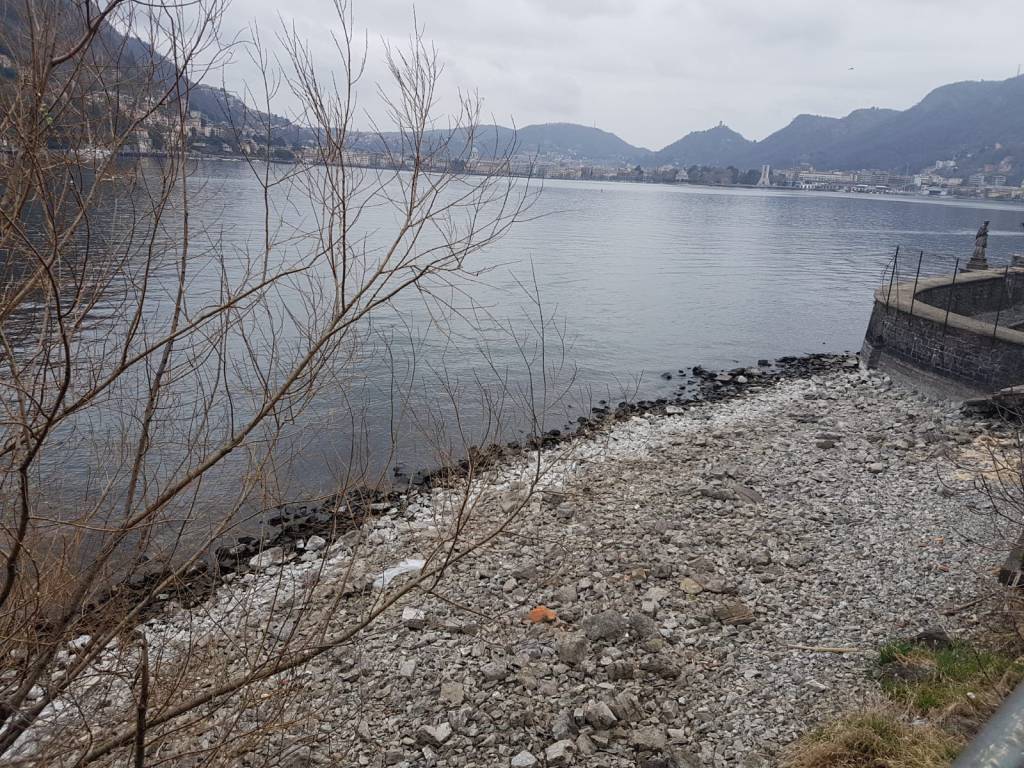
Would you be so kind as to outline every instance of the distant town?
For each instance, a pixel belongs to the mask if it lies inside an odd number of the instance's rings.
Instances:
[[[514,176],[566,180],[593,180],[639,183],[684,184],[719,186],[763,187],[872,194],[889,194],[1017,200],[1024,200],[1024,184],[1009,185],[1006,177],[1012,170],[1013,157],[983,166],[982,170],[961,176],[956,159],[938,160],[920,172],[901,174],[882,169],[838,170],[815,168],[808,164],[787,168],[775,168],[765,165],[755,170],[692,164],[686,167],[669,164],[650,169],[634,164],[604,165],[580,162],[577,158],[556,154],[531,154],[523,147],[510,158],[495,159],[472,150],[467,161],[438,158],[424,170],[484,174],[509,173]],[[276,126],[268,143],[265,128],[240,129],[228,123],[214,121],[194,110],[185,121],[190,153],[194,158],[259,159],[283,163],[319,163],[323,155],[314,137],[289,141],[286,135],[296,127]],[[156,112],[148,118],[149,127],[137,129],[121,154],[159,156],[167,150],[169,119]],[[409,161],[392,153],[354,148],[343,152],[340,162],[355,167],[400,170],[409,166]]]
[[[841,192],[1014,200],[1024,200],[1024,180],[1021,173],[1020,148],[991,145],[984,157],[968,154],[958,158],[938,158],[915,173],[909,166],[901,173],[879,168],[840,170],[803,163],[793,167],[775,167],[764,164],[756,169],[681,162],[640,164],[634,158],[597,162],[583,153],[556,149],[533,150],[528,141],[517,144],[516,134],[511,132],[512,155],[484,144],[419,163],[424,170],[482,174],[507,174],[532,178],[797,189]],[[138,124],[121,146],[115,148],[95,147],[68,141],[83,158],[109,155],[112,150],[123,156],[161,156],[175,150],[184,135],[190,157],[230,160],[257,159],[280,163],[320,163],[324,157],[314,133],[281,117],[248,110],[236,97],[206,89],[217,96],[213,107],[188,112],[183,122],[147,98],[117,98],[111,105],[107,94],[92,94],[90,108],[103,110]],[[356,137],[336,161],[354,167],[400,169],[411,167],[411,161],[388,146],[388,138],[366,133]],[[17,76],[14,60],[0,49],[0,80],[14,80]],[[15,151],[6,137],[0,137],[0,155]],[[209,117],[212,113],[236,116],[219,121]],[[722,125],[706,134],[728,130]]]
[[[680,183],[720,186],[772,187],[795,189],[876,194],[910,194],[1001,199],[1024,199],[1024,182],[1019,186],[1008,186],[1005,174],[996,166],[986,166],[985,172],[974,173],[966,178],[956,175],[956,163],[952,161],[939,161],[919,173],[903,175],[880,169],[863,169],[854,171],[822,170],[805,164],[795,168],[775,168],[765,165],[758,170],[742,170],[731,166],[723,168],[693,165],[684,168],[668,165],[646,170],[640,166],[613,168],[564,162],[537,162],[532,165],[532,175],[545,178],[575,180],[598,180],[671,184]],[[530,167],[523,163],[515,172],[525,172]]]

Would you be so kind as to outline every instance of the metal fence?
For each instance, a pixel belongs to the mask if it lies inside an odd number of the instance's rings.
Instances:
[[[938,252],[910,245],[897,245],[883,271],[881,287],[886,291],[886,306],[891,306],[894,296],[898,307],[901,292],[909,285],[911,293],[909,317],[914,317],[915,308],[919,301],[916,296],[920,280],[933,277],[952,276],[952,281],[948,293],[946,306],[936,308],[946,310],[943,331],[944,335],[952,309],[956,282],[961,273],[961,269],[969,260],[968,256]],[[1002,295],[993,316],[986,314],[976,318],[992,324],[991,338],[994,343],[1000,323],[1005,319],[1004,314],[1014,303],[1008,280],[1009,271],[1014,265],[1012,255],[994,261],[989,260],[989,270],[1002,270]]]

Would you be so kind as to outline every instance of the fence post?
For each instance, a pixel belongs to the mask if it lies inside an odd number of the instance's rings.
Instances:
[[[894,256],[893,263],[893,268],[891,272],[886,304],[887,312],[891,309],[891,295],[897,267],[899,254],[900,250],[900,246],[897,246]]]
[[[916,294],[922,261],[923,259],[923,248],[920,252],[915,277],[912,296],[910,312],[910,316],[913,317],[914,307],[916,299]]]
[[[953,295],[959,268],[960,259],[957,257],[953,275],[953,279],[948,290],[948,295],[947,304],[943,327],[942,337],[945,338]]]
[[[992,344],[994,345],[1002,309],[1005,303],[1005,300],[1008,289],[1008,271],[1010,266],[1008,262],[1005,268],[1001,294],[993,329],[991,340]]]

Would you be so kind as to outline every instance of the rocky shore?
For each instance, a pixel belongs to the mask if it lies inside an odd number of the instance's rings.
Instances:
[[[630,415],[588,437],[549,448],[538,491],[512,525],[485,548],[452,566],[439,584],[411,591],[350,644],[325,652],[275,684],[299,692],[282,704],[281,721],[238,756],[238,764],[308,765],[381,766],[763,766],[775,764],[779,750],[815,724],[878,694],[869,672],[876,649],[887,640],[940,626],[954,635],[972,627],[971,603],[990,582],[999,555],[984,546],[986,505],[960,466],[979,441],[999,440],[999,425],[964,417],[950,404],[932,402],[838,358],[770,387],[746,386],[741,396],[694,408],[671,406]],[[201,604],[186,608],[171,599],[143,626],[154,657],[168,659],[197,643],[227,671],[251,665],[255,634],[262,654],[331,622],[357,619],[366,606],[415,576],[452,489],[438,487],[376,510],[356,529],[333,541],[317,536],[260,553]],[[228,730],[254,731],[265,716],[258,703],[241,699],[212,711],[188,736],[162,745],[161,754],[187,765],[193,750],[214,743]],[[494,513],[523,490],[532,465],[523,456],[498,469],[480,499],[493,497]],[[313,582],[325,586],[299,623],[287,611]]]

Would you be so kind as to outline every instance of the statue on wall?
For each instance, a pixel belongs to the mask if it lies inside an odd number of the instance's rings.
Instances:
[[[971,271],[986,270],[989,268],[987,263],[986,252],[988,239],[989,221],[986,220],[979,229],[976,235],[974,249],[970,260],[966,266],[964,271]]]

